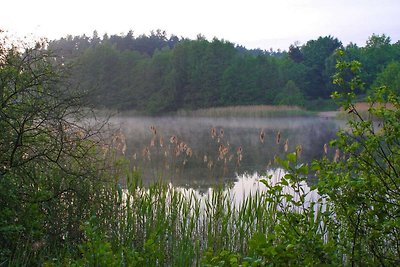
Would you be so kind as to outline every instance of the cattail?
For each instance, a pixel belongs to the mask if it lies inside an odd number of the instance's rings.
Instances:
[[[237,160],[237,165],[240,166],[240,162],[241,162],[243,157],[241,153],[239,155],[238,153]]]
[[[115,133],[114,133],[112,141],[113,145],[113,146],[116,150],[122,152],[120,153],[124,154],[126,150],[126,139],[124,135],[120,129]]]
[[[213,162],[210,160],[207,165],[208,168],[211,169],[213,165]]]
[[[219,159],[223,159],[228,152],[228,148],[226,147],[222,144],[220,144],[219,149]]]
[[[236,154],[237,152],[237,165],[240,166],[240,161],[241,163],[243,156],[242,154],[243,150],[242,152],[242,147],[240,147],[242,146],[238,147]]]
[[[211,130],[211,136],[213,140],[217,135],[216,130],[216,129],[213,127]]]
[[[181,152],[178,145],[177,147],[176,145],[175,150],[175,156],[178,157],[179,156]]]
[[[187,147],[188,147],[187,144],[183,143],[185,142],[180,142],[179,147],[178,145],[180,152],[182,152],[186,151]]]
[[[191,148],[187,148],[186,152],[187,156],[191,157],[193,152],[192,153],[192,149]]]
[[[160,136],[159,141],[160,147],[163,147],[164,144],[164,140],[162,136]]]
[[[276,144],[279,144],[280,142],[281,134],[279,130],[276,137]]]
[[[327,154],[328,152],[328,146],[325,142],[324,147],[324,153]]]
[[[156,127],[154,126],[150,126],[150,130],[152,131],[153,135],[156,135],[157,134]]]
[[[300,145],[299,144],[296,148],[296,156],[298,160],[301,156],[302,150],[302,146]]]
[[[219,146],[218,152],[219,150],[219,153],[222,153],[223,148],[224,150],[224,146],[225,145],[221,144]]]
[[[263,142],[264,144],[265,135],[264,130],[261,130],[259,137],[259,138],[262,144]]]
[[[124,141],[122,147],[121,151],[123,155],[125,155],[126,149],[127,147],[125,142]]]
[[[145,147],[142,152],[142,156],[145,157],[149,158],[147,159],[149,160],[151,159],[151,155],[150,151],[148,147]]]
[[[170,143],[175,143],[176,145],[177,141],[177,137],[173,135],[173,136],[170,137]]]
[[[287,152],[288,150],[288,139],[286,139],[284,146],[284,151]]]
[[[336,162],[338,161],[340,157],[340,153],[339,149],[336,149],[333,161]]]

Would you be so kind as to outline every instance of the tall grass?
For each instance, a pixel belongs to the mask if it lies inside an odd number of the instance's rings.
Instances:
[[[282,202],[282,196],[275,195],[276,191],[259,190],[243,197],[242,202],[237,202],[233,193],[221,186],[209,190],[206,194],[201,194],[191,189],[176,188],[171,185],[160,181],[148,186],[142,186],[138,172],[132,172],[127,175],[126,189],[109,190],[108,207],[103,207],[101,214],[97,212],[85,226],[85,242],[80,247],[81,255],[76,259],[69,259],[72,263],[80,265],[136,266],[144,264],[148,266],[203,266],[221,252],[230,253],[243,262],[245,255],[249,255],[249,248],[252,238],[256,235],[261,233],[267,236],[275,231],[281,220],[276,214],[288,205]],[[280,186],[279,182],[270,187]]]
[[[181,110],[177,112],[177,115],[182,116],[209,117],[274,117],[297,116],[312,116],[316,113],[309,111],[305,110],[297,106],[274,105],[253,105],[251,106],[239,106],[219,107],[203,109],[193,110],[194,111],[186,110]]]

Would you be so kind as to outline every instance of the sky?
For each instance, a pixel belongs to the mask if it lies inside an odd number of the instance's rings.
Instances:
[[[51,40],[64,37],[68,34],[92,36],[93,31],[97,30],[100,36],[104,34],[125,34],[132,29],[135,36],[148,33],[152,30],[160,29],[180,37],[195,39],[199,33],[210,39],[214,38],[223,39],[248,48],[275,49],[287,50],[290,44],[304,44],[309,40],[330,35],[339,39],[345,45],[351,42],[364,46],[367,39],[373,34],[387,34],[395,43],[400,39],[400,0],[209,0],[111,0],[71,0],[67,1],[51,0],[4,0],[1,4],[0,28],[15,36],[34,38],[45,37]]]

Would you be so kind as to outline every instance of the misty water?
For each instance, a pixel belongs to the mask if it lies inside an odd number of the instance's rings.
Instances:
[[[334,119],[315,117],[252,118],[220,118],[176,117],[116,117],[111,120],[114,127],[121,129],[126,139],[126,147],[125,156],[131,161],[131,168],[139,171],[145,183],[161,179],[177,187],[194,189],[200,192],[205,192],[218,183],[236,190],[245,190],[258,185],[257,180],[268,173],[279,175],[282,171],[274,162],[275,156],[284,157],[286,153],[293,152],[301,146],[300,162],[308,163],[324,155],[324,145],[333,139],[342,122]]]

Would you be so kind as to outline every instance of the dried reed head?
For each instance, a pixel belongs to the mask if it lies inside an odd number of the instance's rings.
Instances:
[[[191,148],[187,148],[186,151],[187,156],[192,157],[193,152]]]
[[[223,144],[220,144],[219,146],[218,153],[219,151],[219,156],[218,158],[222,160],[227,155],[229,150],[227,146],[226,148]]]
[[[220,132],[220,133],[219,137],[222,138],[224,137],[224,131],[221,127]]]
[[[302,150],[302,146],[301,145],[297,145],[296,148],[296,157],[298,160],[301,156]]]
[[[264,143],[265,135],[265,133],[263,129],[262,129],[259,135],[260,142],[263,143]]]
[[[340,153],[339,149],[336,149],[335,154],[333,160],[335,162],[337,162],[340,158]]]
[[[150,129],[153,134],[153,135],[157,135],[157,131],[155,126],[151,125],[153,126],[150,126]]]
[[[142,150],[142,154],[143,158],[147,158],[149,160],[151,159],[151,155],[150,150],[148,147],[146,147]]]
[[[237,164],[239,167],[241,160],[242,162],[243,156],[242,152],[243,152],[241,145],[240,148],[239,146],[236,152],[237,154]]]
[[[213,161],[211,160],[207,162],[209,163],[207,165],[208,169],[211,169],[213,166]]]
[[[288,150],[288,139],[286,139],[284,146],[284,151],[287,152]]]
[[[279,144],[280,142],[281,134],[279,130],[276,137],[276,144]]]
[[[113,134],[111,142],[113,148],[125,155],[126,149],[126,139],[121,129],[119,129]]]
[[[175,137],[174,135],[170,137],[170,143],[175,144],[177,144],[178,141],[176,135]]]
[[[217,133],[216,128],[212,127],[214,128],[211,128],[211,138],[213,139],[217,137]]]

